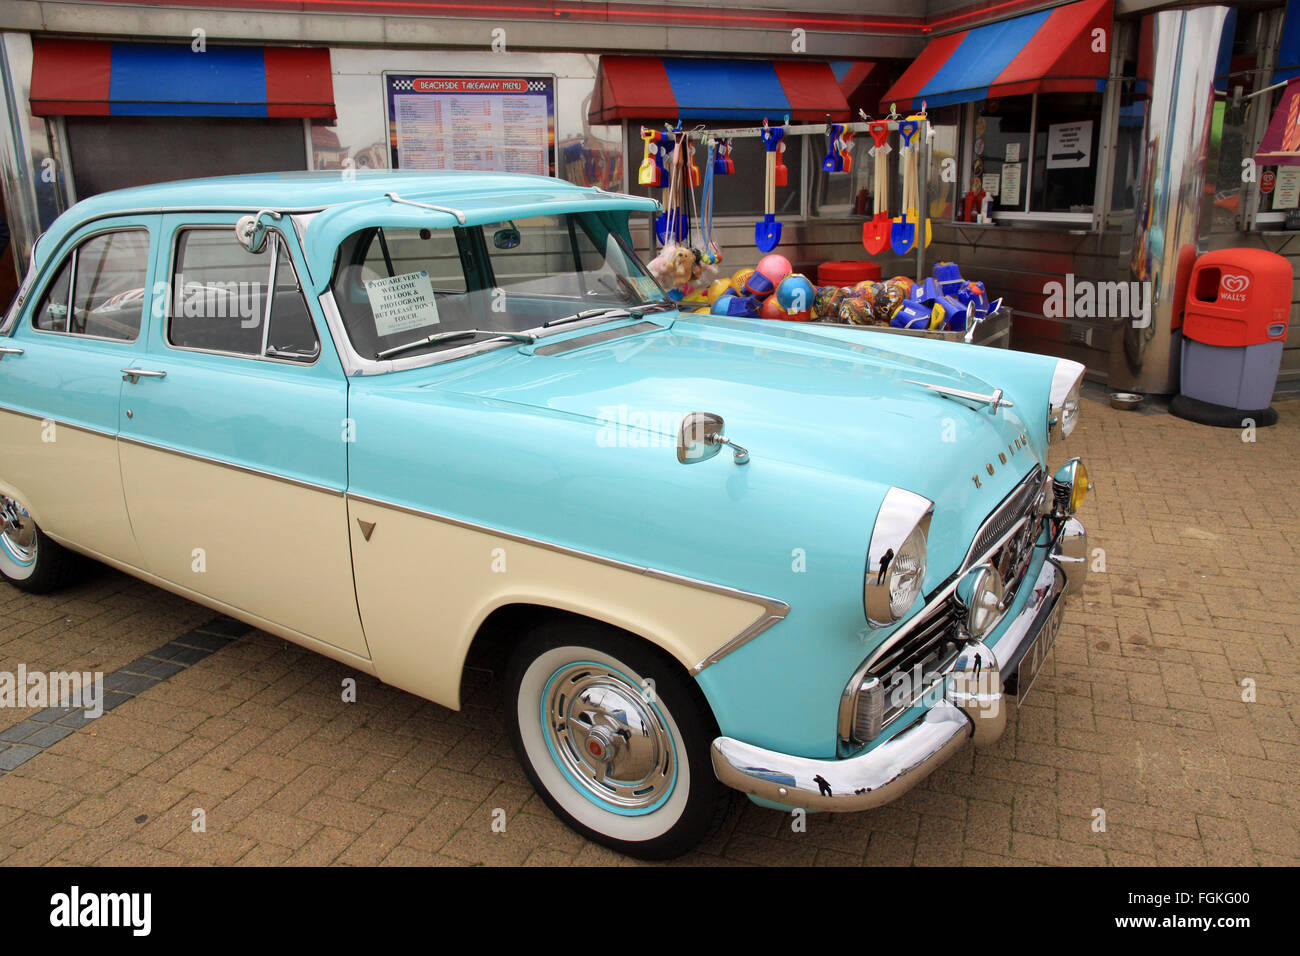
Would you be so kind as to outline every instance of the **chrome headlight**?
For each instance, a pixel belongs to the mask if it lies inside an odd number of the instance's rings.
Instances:
[[[970,569],[959,581],[955,590],[956,599],[966,611],[965,627],[972,638],[981,640],[988,635],[1001,617],[1004,589],[1001,576],[990,562]]]
[[[1048,430],[1049,443],[1065,439],[1073,431],[1079,417],[1080,398],[1085,366],[1077,362],[1061,359],[1056,364],[1049,393]]]
[[[877,516],[870,543],[864,579],[864,608],[868,622],[875,627],[887,626],[899,620],[911,607],[921,593],[926,567],[927,536],[933,510],[933,502],[924,497],[894,486],[887,493]]]

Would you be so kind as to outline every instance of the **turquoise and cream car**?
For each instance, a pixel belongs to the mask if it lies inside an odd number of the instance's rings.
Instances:
[[[1067,596],[1083,584],[1086,537],[1074,515],[1089,485],[1077,459],[1049,475],[1047,449],[1075,427],[1083,367],[1052,358],[855,329],[679,313],[632,251],[628,216],[654,210],[652,201],[535,177],[490,174],[293,174],[172,183],[94,196],[62,215],[36,245],[31,268],[0,329],[0,572],[16,587],[43,592],[66,580],[84,554],[453,709],[466,705],[462,676],[470,657],[501,663],[509,731],[522,766],[553,811],[584,835],[640,857],[667,857],[695,846],[723,817],[734,789],[770,806],[825,811],[869,809],[898,797],[967,743],[994,740],[1051,648]]]

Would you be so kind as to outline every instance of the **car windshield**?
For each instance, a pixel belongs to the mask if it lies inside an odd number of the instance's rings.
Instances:
[[[331,288],[354,350],[366,360],[420,354],[491,340],[494,335],[518,334],[609,310],[649,311],[672,303],[630,249],[622,215],[585,213],[541,216],[454,229],[418,229],[376,226],[357,232],[341,243]]]

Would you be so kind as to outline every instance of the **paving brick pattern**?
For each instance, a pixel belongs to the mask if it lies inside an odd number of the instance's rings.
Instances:
[[[1087,400],[1083,422],[1067,449],[1086,458],[1096,488],[1082,516],[1106,562],[1068,612],[1054,653],[1023,709],[1011,713],[1006,736],[987,750],[968,747],[908,796],[873,813],[809,816],[805,832],[794,832],[788,815],[740,802],[719,835],[678,865],[1075,864],[1296,864],[1300,859],[1300,614],[1296,463],[1300,461],[1300,402],[1279,403],[1282,422],[1245,443],[1237,431],[1204,428],[1163,415],[1123,413]],[[538,800],[512,757],[491,675],[473,672],[469,708],[457,714],[264,634],[252,632],[123,700],[103,717],[80,728],[45,719],[40,753],[0,775],[0,862],[8,864],[294,864],[545,865],[634,863],[572,834]],[[116,573],[99,568],[81,586],[35,598],[0,584],[0,669],[118,671],[211,620],[212,612]],[[0,709],[0,747],[22,745],[39,710]],[[357,682],[357,703],[342,702],[342,681]],[[505,833],[491,827],[497,809],[505,813]],[[193,832],[198,809],[207,830]]]

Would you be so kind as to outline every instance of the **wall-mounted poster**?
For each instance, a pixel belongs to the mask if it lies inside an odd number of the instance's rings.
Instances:
[[[476,170],[555,175],[555,85],[553,76],[496,76],[385,74],[391,168]]]

